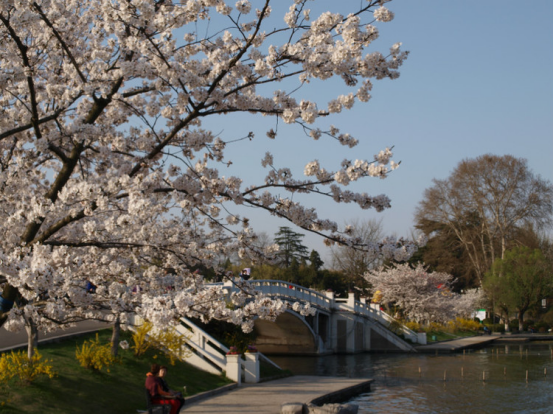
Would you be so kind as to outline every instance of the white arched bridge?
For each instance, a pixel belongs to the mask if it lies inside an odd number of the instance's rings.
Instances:
[[[266,296],[277,298],[293,303],[297,301],[310,304],[316,311],[315,315],[305,317],[291,310],[286,311],[273,322],[261,319],[255,320],[255,328],[257,333],[256,346],[261,353],[246,354],[243,358],[227,354],[230,349],[187,319],[182,319],[178,331],[189,337],[188,344],[193,353],[186,358],[188,362],[204,370],[214,373],[226,372],[227,376],[238,382],[258,382],[260,378],[259,369],[259,360],[264,359],[270,364],[277,366],[263,355],[266,354],[317,355],[339,353],[382,352],[416,352],[414,344],[426,344],[426,334],[413,332],[379,309],[378,305],[367,303],[365,299],[356,300],[351,292],[347,299],[336,298],[333,292],[321,293],[289,282],[276,280],[249,280],[249,284]],[[96,330],[107,327],[106,323],[82,322],[75,327],[62,333],[43,334],[43,339]],[[0,350],[6,350],[27,345],[25,334],[5,336],[0,328],[0,340],[5,340],[4,344],[0,341]],[[228,295],[239,289],[230,281],[221,284]],[[130,322],[134,325],[140,325],[142,320],[135,315]]]
[[[366,299],[356,300],[351,292],[347,299],[335,298],[333,292],[321,293],[289,282],[276,280],[250,280],[249,283],[266,296],[294,302],[309,303],[316,311],[315,315],[305,317],[291,310],[280,315],[275,322],[259,319],[255,320],[255,329],[257,334],[256,345],[261,354],[317,355],[339,353],[384,352],[416,352],[413,344],[426,344],[426,333],[416,333],[404,326],[382,311],[378,305],[367,303]],[[190,363],[216,373],[224,370],[229,371],[227,353],[229,349],[210,336],[187,319],[183,319],[179,330],[190,336],[189,344],[194,350],[194,355],[188,359]],[[220,283],[228,294],[238,289],[233,282]]]
[[[257,319],[255,325],[258,334],[257,345],[263,353],[310,354],[353,353],[369,351],[389,351],[414,352],[413,343],[426,344],[426,337],[424,333],[418,334],[399,323],[380,309],[379,305],[367,303],[367,299],[355,300],[354,293],[349,293],[348,298],[336,298],[333,292],[322,293],[288,282],[276,280],[252,280],[248,282],[265,295],[293,302],[298,301],[308,303],[317,310],[315,315],[304,317],[290,310],[278,317],[275,322]],[[232,283],[226,283],[225,287],[232,289]]]

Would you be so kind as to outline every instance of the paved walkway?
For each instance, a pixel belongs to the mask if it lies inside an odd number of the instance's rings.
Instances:
[[[78,323],[76,327],[68,328],[64,330],[57,330],[49,333],[43,332],[39,332],[39,344],[45,341],[49,341],[56,338],[62,338],[68,336],[95,331],[101,329],[110,327],[110,324],[96,321],[86,321]],[[17,333],[7,332],[4,328],[0,328],[0,352],[9,350],[14,348],[27,346],[27,334],[25,330],[23,330]]]
[[[180,413],[245,414],[249,413],[262,414],[279,414],[281,410],[281,404],[289,402],[308,403],[321,396],[333,393],[358,386],[368,389],[370,384],[368,379],[359,379],[336,377],[302,376],[294,376],[256,384],[244,384],[239,387],[208,398],[204,400],[186,403]]]
[[[462,338],[446,341],[444,341],[416,347],[417,351],[423,353],[458,352],[467,349],[482,347],[502,337],[500,335],[485,335],[479,336]]]

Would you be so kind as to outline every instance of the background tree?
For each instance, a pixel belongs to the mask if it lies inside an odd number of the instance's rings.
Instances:
[[[420,323],[435,322],[445,322],[459,315],[467,316],[468,310],[474,311],[476,306],[472,301],[476,302],[477,296],[471,293],[469,297],[464,297],[451,291],[452,276],[444,273],[428,272],[424,265],[419,263],[413,268],[408,264],[399,264],[395,266],[385,267],[369,271],[364,276],[375,289],[381,292],[383,304],[391,303],[397,311],[405,317]]]
[[[422,247],[409,259],[409,263],[414,264],[421,262],[427,265],[430,271],[443,272],[452,275],[455,279],[454,290],[458,292],[461,290],[479,286],[480,284],[465,248],[453,230],[448,225],[424,219],[417,223],[416,228],[420,231],[427,235],[431,235],[426,245]]]
[[[389,198],[347,191],[346,185],[366,177],[385,177],[396,165],[388,148],[369,160],[345,160],[338,169],[322,167],[317,160],[308,162],[299,180],[287,166],[279,166],[268,152],[261,161],[268,175],[244,184],[243,179],[227,173],[232,161],[227,150],[241,137],[221,137],[209,130],[206,121],[218,116],[219,126],[225,116],[240,113],[273,116],[274,124],[267,126],[267,136],[277,139],[277,122],[297,125],[316,139],[323,135],[352,148],[358,140],[336,127],[325,132],[314,125],[320,117],[351,108],[355,101],[367,102],[373,79],[398,78],[398,69],[407,55],[396,43],[387,53],[366,52],[378,34],[376,26],[394,16],[379,0],[343,6],[345,15],[331,11],[310,16],[305,0],[295,1],[284,16],[271,16],[271,0],[260,1],[256,11],[249,1],[193,0],[186,1],[96,0],[77,2],[54,0],[48,2],[6,2],[0,10],[0,206],[0,270],[2,286],[0,324],[15,331],[27,324],[48,329],[58,327],[60,317],[99,318],[103,315],[84,294],[83,282],[86,277],[98,287],[94,296],[125,324],[130,313],[136,313],[161,328],[176,322],[181,316],[232,321],[250,331],[255,317],[274,319],[283,309],[279,302],[250,296],[247,308],[242,307],[252,291],[244,285],[245,294],[231,299],[236,307],[229,309],[222,290],[204,285],[202,278],[192,272],[199,267],[221,273],[220,261],[236,253],[253,261],[274,251],[257,249],[249,220],[236,211],[243,206],[260,209],[334,242],[347,243],[349,238],[333,221],[319,218],[315,209],[295,201],[295,193],[310,193],[339,202],[353,202],[365,209],[383,210],[390,206]],[[337,80],[341,86],[334,100],[315,102],[299,87]],[[411,248],[396,247],[385,255],[405,257]],[[254,134],[245,130],[242,139],[252,139]],[[130,286],[142,289],[133,296]]]
[[[280,259],[280,264],[286,268],[290,267],[294,259],[298,262],[307,258],[308,249],[302,242],[304,235],[296,232],[294,232],[291,228],[283,226],[285,227],[279,227],[279,231],[275,235],[274,241],[279,247],[276,257]]]
[[[331,262],[333,269],[343,272],[350,284],[350,289],[357,287],[361,292],[361,294],[366,294],[369,287],[364,275],[368,270],[382,265],[382,259],[378,254],[378,249],[372,252],[364,250],[360,250],[344,245],[339,245],[331,247]],[[357,239],[367,245],[376,244],[384,238],[382,220],[371,219],[363,220],[355,219],[351,224],[349,229],[352,237]]]
[[[506,252],[503,259],[499,258],[495,261],[491,270],[485,276],[483,287],[500,302],[512,309],[517,311],[519,323],[519,330],[523,331],[524,314],[532,307],[538,304],[553,293],[553,276],[551,272],[551,265],[539,250],[526,247],[517,247]]]
[[[469,259],[479,284],[481,283],[483,276],[497,258],[503,258],[506,250],[515,245],[517,231],[531,223],[538,228],[551,224],[553,209],[553,187],[550,182],[534,175],[528,168],[526,160],[507,155],[501,156],[488,154],[472,159],[464,159],[446,180],[434,180],[434,186],[425,190],[424,197],[417,209],[415,217],[418,229],[431,231],[430,239],[440,234],[441,240],[449,240],[454,235],[459,245],[452,244],[452,248],[459,252],[460,258],[465,256]]]

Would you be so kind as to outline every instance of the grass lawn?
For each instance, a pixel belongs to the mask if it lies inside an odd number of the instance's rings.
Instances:
[[[229,379],[202,371],[186,363],[178,362],[173,367],[163,353],[149,350],[142,358],[135,358],[132,350],[119,350],[123,363],[110,366],[110,373],[104,369],[100,372],[81,367],[75,356],[76,346],[81,346],[85,339],[95,339],[95,333],[59,342],[40,346],[39,351],[45,359],[53,360],[52,364],[58,376],[52,379],[40,377],[31,385],[23,386],[12,380],[9,385],[0,386],[0,413],[137,413],[138,409],[145,410],[144,381],[152,362],[168,366],[167,380],[171,389],[182,390],[183,386],[187,385],[187,396],[210,390],[232,383]],[[102,343],[110,343],[111,329],[99,331],[99,337]],[[132,345],[130,333],[122,333],[121,340],[125,339]]]
[[[459,338],[467,337],[471,337],[476,335],[479,333],[472,331],[456,331],[453,333],[442,331],[428,331],[427,334],[427,339],[429,343],[436,341],[444,341],[451,340]],[[437,340],[432,340],[434,335]]]

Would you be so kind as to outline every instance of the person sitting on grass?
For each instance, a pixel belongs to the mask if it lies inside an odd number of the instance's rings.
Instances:
[[[167,374],[167,367],[165,366],[161,366],[160,368],[159,375],[158,375],[161,382],[161,386],[164,391],[170,393],[178,399],[181,403],[181,409],[184,404],[185,400],[182,393],[178,391],[172,390],[169,387],[165,379],[165,375]]]
[[[170,414],[178,414],[182,405],[181,401],[174,395],[169,392],[165,392],[162,387],[162,382],[159,376],[160,366],[155,363],[151,365],[151,369],[146,378],[145,386],[151,397],[152,403],[157,404],[167,404],[171,405]]]

